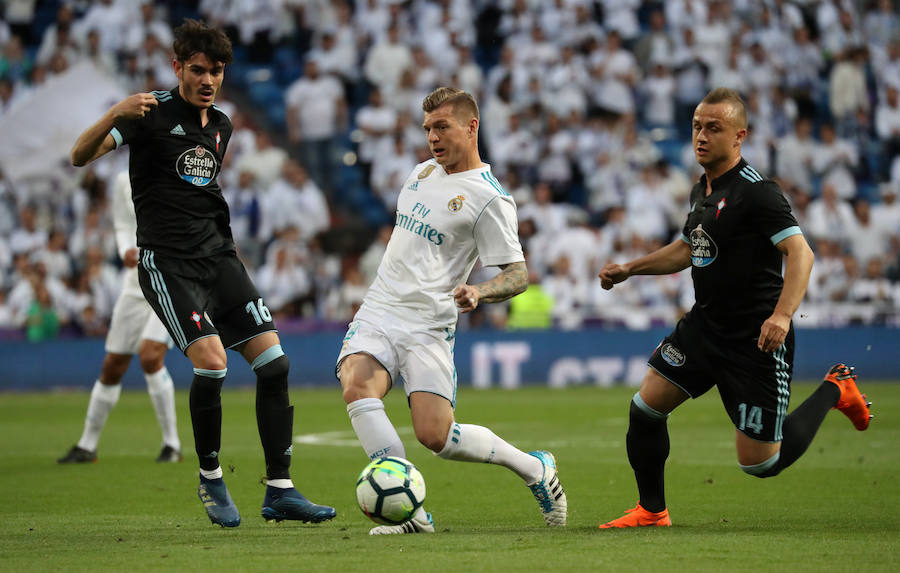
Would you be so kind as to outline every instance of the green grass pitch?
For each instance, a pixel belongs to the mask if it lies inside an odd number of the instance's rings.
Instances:
[[[667,468],[668,504],[675,525],[671,528],[601,531],[596,526],[633,506],[637,497],[624,446],[628,402],[635,389],[582,387],[564,390],[529,388],[517,391],[462,389],[458,396],[457,419],[486,426],[522,449],[548,448],[556,454],[570,506],[568,527],[548,530],[530,493],[515,475],[497,466],[441,461],[415,442],[402,392],[391,392],[385,403],[406,444],[408,457],[423,471],[427,485],[427,507],[435,516],[437,535],[370,537],[366,533],[372,525],[355,506],[354,481],[366,460],[352,433],[339,390],[291,390],[295,410],[294,482],[308,498],[337,507],[338,517],[325,525],[266,524],[258,514],[264,491],[259,481],[264,468],[255,422],[252,390],[227,390],[223,395],[224,420],[221,458],[231,492],[242,513],[243,525],[228,531],[210,524],[196,495],[197,477],[185,392],[177,395],[180,431],[187,455],[181,465],[154,464],[159,445],[159,432],[147,394],[137,389],[125,391],[101,436],[98,464],[59,466],[55,462],[80,436],[88,393],[0,394],[0,571],[503,571],[857,571],[900,571],[900,385],[862,381],[862,387],[874,401],[875,418],[868,432],[857,432],[839,412],[830,413],[806,455],[778,478],[761,480],[744,475],[735,464],[734,433],[715,392],[686,404],[670,419],[671,453]],[[811,384],[794,384],[792,408],[812,391]]]

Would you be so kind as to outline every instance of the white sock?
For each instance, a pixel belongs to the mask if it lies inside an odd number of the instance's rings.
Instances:
[[[83,433],[78,443],[78,447],[90,451],[95,451],[102,430],[109,414],[119,399],[121,388],[121,384],[106,385],[97,379],[92,389],[86,416]]]
[[[295,487],[291,479],[272,479],[270,480],[266,479],[266,485],[278,488],[285,489],[289,489]]]
[[[489,463],[504,466],[516,473],[528,484],[535,483],[543,477],[543,464],[539,459],[524,452],[514,447],[497,436],[488,428],[476,425],[452,423],[444,448],[437,455],[445,459],[461,461]]]
[[[223,476],[223,471],[220,465],[216,469],[212,470],[205,470],[201,468],[199,471],[202,476],[207,479],[221,479]]]
[[[174,395],[174,385],[168,369],[164,366],[153,374],[145,373],[145,377],[149,395],[153,404],[158,422],[162,431],[163,445],[168,445],[180,451],[181,446],[177,431],[177,425]]]
[[[386,414],[382,400],[375,398],[363,398],[348,404],[347,409],[352,426],[363,448],[370,459],[388,456],[393,456],[405,458],[405,449],[395,429]]]

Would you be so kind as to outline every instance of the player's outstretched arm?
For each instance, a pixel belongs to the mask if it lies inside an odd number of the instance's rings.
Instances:
[[[786,238],[777,244],[776,248],[785,255],[785,267],[783,288],[773,314],[763,323],[758,341],[758,348],[765,352],[772,352],[780,347],[784,341],[789,330],[792,317],[804,298],[814,260],[814,254],[802,234],[797,234]]]
[[[680,238],[667,245],[649,254],[624,264],[608,263],[601,270],[598,275],[601,280],[601,286],[606,290],[634,275],[650,275],[669,274],[681,271],[690,265],[690,246]]]
[[[474,285],[462,284],[455,289],[453,295],[457,306],[462,313],[468,313],[476,309],[480,301],[491,303],[504,301],[525,291],[528,285],[528,275],[526,265],[523,261],[498,266],[502,271],[490,280]]]
[[[158,103],[155,97],[149,93],[138,93],[128,97],[111,107],[100,119],[81,134],[72,149],[70,155],[71,162],[75,166],[84,166],[109,152],[115,148],[115,141],[109,132],[114,126],[114,122],[119,119],[136,119],[142,117],[154,106]]]

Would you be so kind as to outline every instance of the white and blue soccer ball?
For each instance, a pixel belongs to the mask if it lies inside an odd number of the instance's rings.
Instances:
[[[419,470],[408,460],[397,457],[383,457],[373,461],[364,468],[357,479],[356,490],[357,500],[361,511],[376,523],[387,525],[399,525],[411,519],[424,502],[426,491],[424,479]]]

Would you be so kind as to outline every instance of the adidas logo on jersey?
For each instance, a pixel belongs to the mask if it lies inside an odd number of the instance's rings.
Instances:
[[[418,185],[418,181],[415,181],[415,182],[407,187],[408,190],[413,191],[417,191]]]
[[[178,124],[169,132],[171,133],[169,134],[182,136],[187,135],[186,134],[184,130],[180,124]]]

